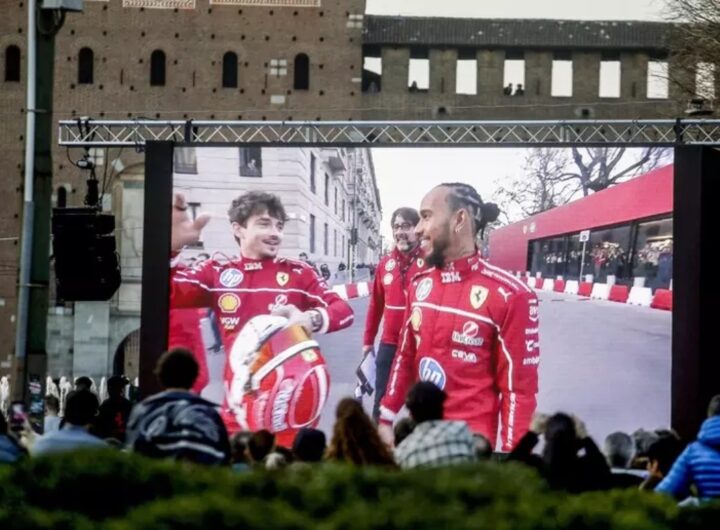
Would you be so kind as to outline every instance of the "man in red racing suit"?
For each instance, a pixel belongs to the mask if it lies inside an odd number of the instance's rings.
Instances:
[[[281,238],[285,213],[278,198],[266,193],[250,192],[235,199],[229,212],[235,235],[240,243],[241,258],[222,262],[215,259],[207,260],[198,267],[173,270],[171,285],[171,308],[208,307],[215,311],[222,329],[224,350],[229,355],[236,336],[248,320],[256,315],[273,313],[288,317],[291,323],[302,325],[311,333],[327,333],[347,327],[353,322],[353,312],[349,305],[330,289],[310,266],[301,261],[277,257],[277,252]],[[181,215],[185,206],[184,197],[177,195],[174,202],[173,248],[194,240],[207,222],[202,216],[193,222]],[[240,428],[233,414],[224,405],[222,413],[229,432],[236,432]],[[226,363],[224,379],[227,387],[233,376],[230,363]]]
[[[376,376],[374,388],[374,397],[373,418],[378,421],[380,402],[384,394],[393,360],[396,352],[407,299],[407,289],[412,278],[424,268],[424,260],[419,255],[420,251],[414,232],[419,216],[416,210],[404,207],[396,210],[391,217],[391,224],[396,245],[392,252],[382,257],[377,267],[367,312],[363,342],[363,356],[372,350],[382,319],[383,327],[380,342],[376,355]]]
[[[387,429],[402,406],[410,386],[417,380],[431,381],[446,392],[445,419],[465,420],[473,431],[486,437],[494,447],[499,436],[501,451],[510,451],[528,429],[535,409],[538,386],[539,344],[538,300],[531,289],[508,273],[483,261],[474,246],[475,233],[497,214],[496,207],[484,204],[475,190],[466,185],[454,184],[436,187],[424,200],[417,230],[428,261],[434,268],[416,275],[410,287],[400,348],[396,356],[381,409],[381,432],[387,440]]]

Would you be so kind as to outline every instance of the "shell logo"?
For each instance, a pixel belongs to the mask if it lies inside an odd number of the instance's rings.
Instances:
[[[240,305],[240,299],[236,294],[232,293],[225,293],[219,297],[218,301],[218,305],[220,309],[223,313],[232,313],[236,311]]]

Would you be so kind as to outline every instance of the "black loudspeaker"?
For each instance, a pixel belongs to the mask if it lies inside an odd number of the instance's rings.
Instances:
[[[100,213],[94,208],[54,208],[52,222],[53,251],[57,292],[57,298],[67,301],[101,301],[110,299],[121,284],[121,274],[114,233],[115,219],[113,215]]]

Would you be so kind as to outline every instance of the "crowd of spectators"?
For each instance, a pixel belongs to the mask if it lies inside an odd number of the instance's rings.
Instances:
[[[118,447],[154,458],[166,458],[206,465],[227,466],[238,472],[249,472],[258,468],[276,469],[318,465],[322,462],[337,462],[355,466],[377,466],[403,469],[447,466],[489,459],[505,460],[534,468],[551,488],[572,493],[623,488],[654,490],[688,504],[720,497],[720,395],[713,398],[696,440],[686,446],[673,430],[638,430],[632,434],[617,432],[608,435],[600,448],[589,435],[581,419],[564,413],[536,414],[528,431],[510,454],[494,454],[492,442],[472,432],[464,422],[444,420],[445,393],[429,382],[419,382],[410,389],[405,402],[410,415],[395,423],[393,448],[386,445],[378,434],[376,426],[357,399],[342,399],[336,409],[332,436],[328,442],[322,430],[301,428],[290,447],[280,447],[271,431],[241,432],[229,437],[215,405],[190,391],[199,371],[193,353],[179,348],[162,355],[155,371],[163,390],[133,406],[122,394],[128,380],[121,377],[110,378],[108,398],[101,405],[86,378],[79,378],[66,400],[62,419],[57,398],[46,397],[45,433],[36,436],[27,424],[20,429],[10,426],[4,415],[0,413],[0,464],[9,464],[23,459],[87,448]]]

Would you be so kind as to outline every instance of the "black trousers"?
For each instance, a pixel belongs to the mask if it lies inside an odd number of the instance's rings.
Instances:
[[[380,343],[376,356],[376,366],[375,397],[373,411],[373,419],[377,422],[379,418],[379,413],[380,403],[385,393],[397,346],[392,344]]]

